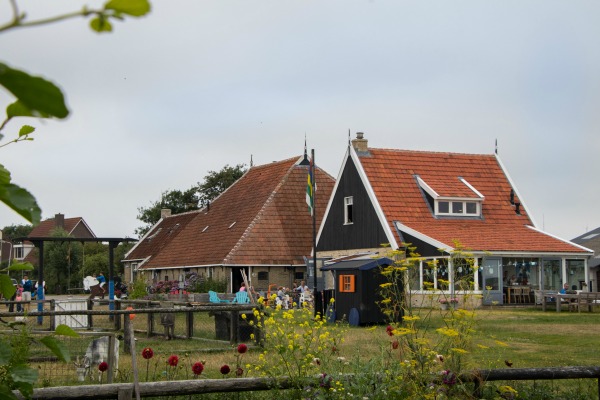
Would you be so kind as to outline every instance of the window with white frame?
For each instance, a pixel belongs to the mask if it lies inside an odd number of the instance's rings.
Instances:
[[[14,253],[13,257],[16,259],[21,260],[24,258],[24,248],[21,246],[14,246],[13,249],[14,249]]]
[[[458,196],[451,196],[450,191],[446,190],[443,185],[436,190],[425,182],[422,178],[417,176],[417,181],[433,211],[436,216],[479,217],[482,215],[482,205],[484,200],[484,196],[468,182],[463,178],[458,178],[462,185],[462,194]],[[447,191],[445,195],[443,191]]]
[[[435,214],[438,215],[461,216],[481,216],[481,201],[463,200],[439,199],[435,199]]]
[[[344,198],[344,224],[353,224],[353,198],[354,197],[350,196]]]

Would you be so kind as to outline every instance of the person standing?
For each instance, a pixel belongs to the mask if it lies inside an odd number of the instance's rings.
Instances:
[[[32,281],[29,279],[28,275],[24,275],[23,279],[22,280],[22,286],[23,290],[22,295],[22,302],[26,302],[24,306],[24,311],[29,311],[29,303],[32,299],[32,292],[34,288],[33,285]]]

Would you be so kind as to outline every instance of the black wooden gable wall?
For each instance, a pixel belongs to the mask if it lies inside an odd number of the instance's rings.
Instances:
[[[377,248],[388,241],[359,175],[355,165],[349,156],[339,182],[332,205],[326,217],[316,251],[346,250],[350,249]],[[353,224],[344,224],[344,197],[353,196]]]

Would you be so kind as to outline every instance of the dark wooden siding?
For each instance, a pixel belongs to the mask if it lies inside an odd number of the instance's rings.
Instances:
[[[405,243],[409,243],[416,247],[416,253],[423,257],[439,257],[447,255],[447,252],[443,252],[439,250],[436,246],[433,246],[413,236],[407,234],[401,231],[402,241]]]
[[[381,310],[378,304],[382,299],[380,292],[380,284],[386,282],[386,278],[381,275],[379,267],[364,271],[358,270],[340,270],[336,271],[336,286],[335,297],[336,319],[348,321],[349,314],[352,308],[356,308],[359,312],[360,319],[359,323],[362,325],[367,324],[378,324],[387,322],[386,317]],[[355,275],[355,292],[351,293],[339,292],[339,275]]]
[[[388,242],[383,229],[376,214],[373,206],[361,181],[354,163],[349,157],[346,164],[335,194],[333,202],[326,219],[317,247],[318,251],[342,250],[379,247],[384,243]],[[353,196],[353,224],[344,225],[344,197]]]

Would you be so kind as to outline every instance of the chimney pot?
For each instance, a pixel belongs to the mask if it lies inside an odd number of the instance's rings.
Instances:
[[[352,140],[352,145],[356,151],[356,152],[367,153],[368,153],[368,140],[364,138],[364,133],[362,132],[357,132],[356,135],[356,139]]]

